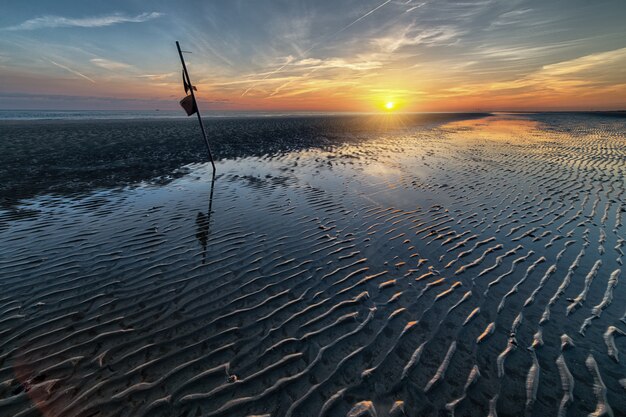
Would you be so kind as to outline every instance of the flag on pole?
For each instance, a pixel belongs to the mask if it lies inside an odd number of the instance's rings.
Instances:
[[[191,95],[187,95],[187,96],[183,98],[180,102],[180,104],[186,112],[189,117],[197,112],[197,107],[195,101]]]
[[[186,112],[189,117],[197,112],[197,106],[193,96],[192,95],[188,95],[180,101],[180,104]],[[184,70],[183,71],[183,83],[184,89],[186,94],[192,90],[197,91],[196,87],[187,82]]]

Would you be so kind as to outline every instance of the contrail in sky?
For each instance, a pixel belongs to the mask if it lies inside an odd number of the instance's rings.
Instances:
[[[89,77],[83,74],[64,65],[58,63],[52,60],[48,60],[56,66],[66,70],[67,71],[74,74],[79,76],[93,83],[97,83],[95,81]]]
[[[387,4],[391,2],[391,0],[386,1],[370,11],[352,22],[338,31],[329,36],[331,37],[334,36],[342,32],[370,15]]]
[[[319,41],[315,43],[301,54],[303,55],[309,52],[317,46],[322,42],[327,40],[341,33],[360,21],[364,19],[384,6],[393,0],[387,0],[368,12],[347,25],[335,32],[329,35],[325,36]],[[284,64],[280,67],[273,71],[267,74],[262,80],[269,78],[270,76],[279,72],[289,65],[294,61],[290,59]],[[251,89],[255,88],[258,83],[256,83],[248,88],[242,93],[242,97],[246,95]]]
[[[276,73],[280,71],[293,62],[293,59],[288,59],[286,63],[280,67],[273,71],[269,73],[264,77],[263,76],[262,80],[268,79],[267,78]],[[254,84],[248,88],[242,93],[242,97],[246,95],[250,89],[254,88],[257,84]],[[308,52],[308,50],[304,52]]]

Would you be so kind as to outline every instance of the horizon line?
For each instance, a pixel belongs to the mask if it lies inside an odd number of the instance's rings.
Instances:
[[[403,114],[452,114],[475,113],[578,113],[601,112],[626,112],[626,108],[610,109],[612,108],[600,109],[564,109],[557,108],[553,109],[526,109],[522,110],[492,109],[445,110],[431,111],[426,110],[422,111],[365,111],[333,110],[313,110],[273,109],[264,110],[262,109],[206,109],[202,111],[206,113],[291,113],[295,114],[308,113],[331,114],[386,114],[390,115],[394,114],[398,115]],[[0,108],[0,112],[44,112],[48,111],[61,112],[156,112],[162,111],[167,112],[178,112],[178,109],[132,109],[128,108],[120,109],[66,109],[44,108]],[[182,117],[186,117],[184,112],[180,112]]]

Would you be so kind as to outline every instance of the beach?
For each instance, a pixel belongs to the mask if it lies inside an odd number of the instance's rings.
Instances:
[[[623,269],[626,228],[626,119],[604,114],[550,113],[469,113],[223,118],[204,121],[218,159],[215,180],[195,120],[146,119],[0,121],[1,154],[0,221],[0,416],[413,416],[626,415],[626,297]]]

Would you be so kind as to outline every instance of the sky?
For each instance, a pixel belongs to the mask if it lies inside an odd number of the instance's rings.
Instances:
[[[189,54],[185,54],[193,83],[197,86],[201,108],[210,111],[384,111],[386,103],[392,102],[397,111],[592,110],[626,109],[626,0],[263,0],[147,1],[0,0],[0,109],[111,109],[174,110],[183,96],[181,66],[175,46],[176,39]]]

